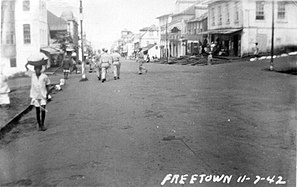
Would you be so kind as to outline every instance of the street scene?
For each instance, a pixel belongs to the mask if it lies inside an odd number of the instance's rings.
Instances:
[[[296,187],[296,146],[297,34],[297,1],[258,1],[236,0],[228,1],[206,0],[163,0],[119,1],[47,0],[1,0],[0,124],[0,186],[183,186],[224,187],[277,186]],[[102,19],[94,18],[102,15]]]

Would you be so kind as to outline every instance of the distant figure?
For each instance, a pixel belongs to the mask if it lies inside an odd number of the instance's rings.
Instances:
[[[73,65],[72,52],[71,50],[67,50],[66,52],[66,56],[65,56],[61,66],[63,68],[64,78],[64,79],[68,79],[68,74],[70,73],[70,69]]]
[[[104,83],[106,80],[107,69],[110,68],[110,67],[112,63],[112,58],[107,52],[109,51],[106,49],[101,50],[103,51],[103,53],[100,58],[99,63],[100,66],[102,70],[101,79],[102,79],[102,83]]]
[[[208,61],[208,65],[212,65],[213,58],[212,53],[213,52],[209,52],[208,59],[207,63]]]
[[[72,55],[72,60],[73,64],[71,73],[75,71],[76,75],[78,70],[76,63],[76,61]]]
[[[96,74],[99,81],[101,80],[102,69],[101,68],[100,63],[99,65],[101,55],[100,52],[100,50],[98,50],[98,53],[95,57],[95,64]]]
[[[149,63],[150,61],[150,57],[148,53],[146,57],[146,62]]]
[[[140,75],[141,75],[143,70],[147,73],[147,69],[143,66],[143,64],[145,60],[144,59],[144,55],[142,51],[141,53],[141,48],[138,54],[136,62],[139,64],[138,73]]]
[[[255,44],[255,48],[254,55],[255,60],[258,60],[259,56],[259,49],[257,41]]]
[[[121,64],[120,60],[121,56],[116,49],[112,55],[112,61],[114,68],[114,72],[113,70],[114,74],[114,80],[120,79],[120,70]]]

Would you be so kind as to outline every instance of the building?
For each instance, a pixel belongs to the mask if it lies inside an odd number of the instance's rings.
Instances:
[[[159,20],[160,39],[160,58],[166,58],[168,55],[169,54],[168,39],[167,35],[168,33],[167,28],[168,30],[168,25],[171,21],[171,15],[173,14],[166,14],[155,18]]]
[[[40,50],[44,53],[48,56],[49,56],[48,66],[58,66],[60,65],[63,58],[64,51],[62,50],[60,45],[57,41],[67,33],[67,22],[61,18],[55,15],[51,12],[47,10],[47,18],[49,33],[49,46],[40,48],[42,49]]]
[[[190,19],[187,23],[187,32],[185,36],[184,35],[184,40],[185,40],[187,44],[186,55],[197,55],[202,53],[203,47],[205,47],[207,45],[208,41],[208,32],[207,34],[208,27],[207,29],[208,12],[206,12],[198,17],[197,17]]]
[[[133,47],[133,41],[132,43],[134,36],[134,34],[130,31],[126,29],[125,28],[122,32],[121,30],[121,37],[118,41],[118,48],[119,52],[122,56],[127,57],[131,56],[134,50]]]
[[[208,35],[207,32],[208,28],[207,26],[208,12],[207,5],[197,4],[195,6],[194,4],[195,10],[195,17],[194,17],[187,22],[186,29],[186,33],[184,36],[184,40],[186,43],[186,55],[197,55],[201,53],[203,48],[208,43],[207,40]]]
[[[187,21],[188,21],[195,16],[195,5],[193,5],[181,12],[171,15],[171,21],[168,25],[167,28],[167,32],[169,32],[167,35],[167,39],[169,43],[169,56],[172,57],[178,57],[186,55],[186,46],[187,44],[185,39],[184,36],[187,32]]]
[[[177,0],[175,6],[175,11],[171,14],[167,14],[158,17],[161,31],[161,42],[160,40],[161,48],[161,57],[167,57],[166,51],[168,51],[168,56],[173,57],[177,57],[182,56],[188,54],[188,46],[187,42],[190,38],[190,40],[194,39],[189,36],[187,38],[188,30],[187,22],[194,19],[197,15],[198,18],[203,13],[207,10],[202,6],[198,6],[204,1],[200,0]],[[200,15],[198,16],[198,12]]]
[[[7,68],[7,73],[13,73],[25,70],[25,64],[27,63],[27,59],[32,53],[39,52],[41,47],[47,46],[49,41],[48,38],[47,12],[46,5],[46,0],[32,1],[34,0],[1,0],[1,14],[2,12],[1,21],[1,61],[5,63]]]
[[[152,53],[153,56],[157,56],[157,58],[160,58],[160,34],[159,27],[156,26],[156,25],[152,25],[149,27],[145,27],[141,29],[140,30],[140,36],[139,40],[140,48],[145,48],[150,49],[150,51],[154,51]],[[154,49],[155,50],[151,50],[151,49],[153,45]]]
[[[269,0],[210,0],[207,2],[208,6],[208,21],[209,37],[210,41],[217,43],[218,47],[218,51],[227,50],[229,55],[234,56],[244,56],[253,54],[255,43],[258,43],[259,50],[263,53],[267,53],[271,50],[272,26],[272,11],[273,1]],[[275,29],[274,44],[276,50],[280,50],[289,46],[297,46],[297,23],[296,19],[297,15],[297,9],[296,2],[285,0],[275,0],[274,19]]]
[[[174,14],[177,14],[185,10],[194,4],[197,3],[197,0],[176,0]]]
[[[65,20],[67,23],[67,31],[70,35],[72,39],[73,44],[75,48],[78,47],[79,44],[78,43],[79,40],[78,33],[79,35],[78,30],[78,24],[77,20],[74,16],[72,11],[65,11],[61,14],[61,18]]]

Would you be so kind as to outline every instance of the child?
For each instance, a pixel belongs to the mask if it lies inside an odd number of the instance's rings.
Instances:
[[[39,128],[37,129],[43,131],[47,130],[44,125],[45,118],[46,114],[46,105],[48,97],[50,81],[47,75],[41,72],[42,70],[42,65],[34,65],[34,71],[36,72],[32,72],[28,73],[31,78],[31,82],[30,97],[32,98],[31,105],[34,105],[36,109],[36,116]],[[29,71],[28,66],[28,62],[25,66],[27,70],[28,71]]]
[[[147,73],[147,69],[143,66],[143,64],[145,60],[144,61],[144,56],[142,52],[139,52],[137,58],[136,62],[140,63],[139,64],[139,67],[138,74],[141,75],[143,70]]]

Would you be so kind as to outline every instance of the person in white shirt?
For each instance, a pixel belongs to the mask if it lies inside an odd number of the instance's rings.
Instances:
[[[34,70],[35,72],[29,70],[28,67],[29,63],[28,62],[25,66],[27,70],[27,76],[28,74],[31,78],[31,87],[30,91],[31,105],[34,105],[36,109],[36,115],[37,121],[39,128],[39,130],[43,131],[47,130],[46,129],[44,125],[46,113],[46,107],[49,91],[50,80],[46,74],[42,72],[42,65],[34,65]],[[42,61],[45,59],[36,59],[32,60],[27,60],[30,61]]]
[[[102,73],[101,75],[102,83],[106,81],[106,79],[107,69],[110,68],[110,67],[112,63],[112,57],[107,53],[108,51],[107,49],[103,49],[103,53],[100,58],[99,63],[99,67],[100,65]]]
[[[114,69],[114,80],[120,79],[120,70],[121,64],[120,60],[121,56],[117,51],[114,51],[113,55],[112,53],[112,58]]]

